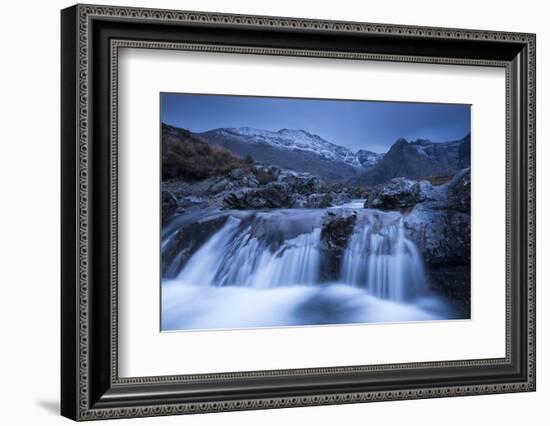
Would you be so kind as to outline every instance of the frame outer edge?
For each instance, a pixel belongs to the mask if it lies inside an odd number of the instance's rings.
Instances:
[[[529,34],[527,46],[528,66],[528,103],[526,112],[528,124],[528,157],[527,161],[528,169],[528,192],[527,196],[528,204],[528,275],[527,279],[528,293],[528,343],[529,347],[528,354],[528,378],[532,391],[536,391],[536,34]]]
[[[84,4],[77,4],[76,30],[77,34],[77,102],[78,116],[76,140],[77,148],[78,209],[76,213],[78,217],[77,236],[78,254],[78,289],[77,293],[78,343],[78,353],[79,361],[77,365],[78,384],[76,389],[77,407],[77,421],[89,419],[91,412],[89,398],[89,353],[88,346],[90,341],[88,317],[89,303],[88,293],[89,263],[89,238],[89,181],[90,177],[88,171],[89,149],[88,143],[89,133],[89,113],[90,109],[89,98],[90,83],[89,78],[89,66],[90,62],[89,49],[91,42],[89,35],[88,18],[89,14]]]
[[[286,407],[373,401],[409,399],[524,391],[535,390],[535,322],[534,318],[535,252],[535,198],[534,167],[535,131],[535,38],[534,34],[487,31],[344,22],[307,19],[237,15],[89,5],[75,5],[77,46],[76,57],[76,94],[78,109],[76,136],[78,141],[77,164],[77,236],[78,278],[76,322],[78,326],[75,347],[78,357],[75,364],[77,403],[75,419],[80,420],[167,415],[172,414]],[[89,407],[88,382],[89,365],[88,360],[88,306],[88,141],[89,131],[88,112],[89,68],[88,64],[89,34],[89,20],[91,16],[166,21],[253,26],[264,28],[270,27],[338,32],[381,33],[388,36],[394,33],[416,37],[516,42],[528,46],[528,136],[528,165],[529,175],[527,200],[529,207],[528,281],[527,286],[529,314],[528,339],[528,378],[526,382],[473,386],[453,386],[444,389],[435,388],[353,394],[332,394],[317,396],[279,398],[237,401],[224,401],[199,404],[167,404],[134,408],[93,409]]]
[[[60,125],[61,129],[61,209],[61,351],[61,398],[60,410],[61,414],[74,420],[78,418],[78,357],[77,344],[79,337],[77,312],[78,308],[77,252],[75,235],[77,231],[76,202],[78,192],[76,166],[77,162],[76,140],[77,118],[76,108],[77,96],[77,57],[78,53],[77,5],[62,10],[60,15],[61,21],[61,117]]]

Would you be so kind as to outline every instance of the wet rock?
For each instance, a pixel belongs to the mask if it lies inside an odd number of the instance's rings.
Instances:
[[[181,198],[179,204],[180,208],[185,208],[183,209],[190,207],[199,206],[203,204],[205,200],[201,197],[195,196],[186,196]]]
[[[329,210],[323,222],[321,232],[321,253],[322,259],[321,263],[320,280],[326,282],[339,280],[342,260],[347,244],[353,232],[357,217],[356,211],[342,209],[333,212]]]
[[[450,184],[449,197],[449,206],[452,208],[464,213],[470,213],[471,199],[471,175],[469,170],[458,177],[458,179]]]
[[[309,195],[327,192],[329,188],[327,184],[321,179],[316,177],[310,176],[294,176],[290,177],[286,177],[283,181],[289,183],[294,191],[300,194],[305,195]]]
[[[161,198],[162,208],[161,207],[162,215],[161,213],[162,219],[163,224],[175,213],[178,208],[178,202],[175,196],[169,191],[163,190],[161,194]]]
[[[331,203],[332,206],[340,206],[347,203],[351,202],[353,198],[358,198],[356,197],[352,197],[348,192],[344,191],[342,192],[332,192],[330,193]]]
[[[230,179],[224,177],[220,179],[215,182],[208,188],[208,192],[211,194],[216,194],[229,190],[233,188],[233,186],[230,180]]]
[[[307,173],[299,173],[274,167],[256,165],[250,169],[235,169],[222,176],[211,177],[203,180],[190,182],[182,181],[169,181],[163,182],[163,189],[169,190],[180,202],[180,209],[200,207],[232,209],[238,209],[297,208],[323,208],[340,205],[360,196],[360,189],[340,184],[328,184],[322,179]],[[203,198],[203,203],[191,203],[181,200],[190,196]]]
[[[331,206],[333,201],[331,195],[332,194],[319,194],[315,193],[317,194],[312,194],[308,196],[305,206],[307,208],[327,208]]]
[[[245,210],[252,209],[281,208],[289,208],[293,206],[294,201],[287,185],[277,182],[271,182],[263,187],[256,189],[246,188],[231,192],[226,195],[223,200],[223,207],[227,209],[241,209]]]
[[[292,204],[293,208],[309,208],[308,205],[308,197],[304,196],[300,194],[293,194],[292,197]]]
[[[460,318],[466,318],[470,317],[471,311],[471,304],[470,300],[471,296],[471,271],[469,265],[448,265],[444,266],[432,266],[429,271],[432,289],[443,293],[454,302],[460,313]]]
[[[367,200],[365,202],[365,208],[373,208],[385,210],[390,210],[405,209],[413,207],[418,203],[424,200],[424,196],[421,190],[419,182],[413,180],[402,178],[395,178],[387,183],[379,186],[369,193]]]
[[[350,199],[357,199],[362,198],[363,192],[360,187],[350,186],[342,188]]]
[[[276,181],[280,173],[280,169],[276,167],[255,166],[252,172],[257,180],[259,185],[264,185],[271,182]]]
[[[248,174],[249,175],[244,176],[244,177],[241,181],[244,186],[249,187],[255,187],[259,186],[259,183],[257,178],[256,177],[256,176]]]
[[[182,225],[163,250],[162,257],[162,273],[163,277],[170,278],[176,277],[191,256],[213,235],[224,225],[227,220],[228,216],[219,216],[214,218]]]
[[[351,198],[346,187],[342,184],[329,186],[324,180],[306,173],[301,173],[273,168],[261,168],[257,167],[252,175],[233,170],[233,178],[239,178],[238,185],[229,178],[219,181],[212,186],[210,192],[223,193],[223,207],[227,209],[254,209],[277,208],[325,208],[350,202]],[[350,192],[354,194],[359,191],[355,189]]]
[[[240,169],[233,169],[233,170],[229,172],[229,177],[234,180],[238,180],[242,179],[245,175],[246,174],[244,170]]]
[[[257,209],[266,208],[266,203],[264,199],[258,193],[258,192],[251,189],[242,189],[226,194],[223,199],[223,208],[228,209]]]
[[[414,241],[421,252],[426,263],[427,270],[431,279],[431,286],[433,290],[442,292],[455,301],[464,312],[470,312],[470,277],[471,243],[470,192],[470,170],[460,173],[448,183],[439,187],[431,193],[426,189],[429,199],[416,205],[412,211],[405,217],[404,224],[408,238]]]
[[[263,187],[259,192],[264,199],[266,203],[268,208],[288,208],[292,207],[292,201],[291,192],[289,186],[283,183],[276,182],[272,182]]]

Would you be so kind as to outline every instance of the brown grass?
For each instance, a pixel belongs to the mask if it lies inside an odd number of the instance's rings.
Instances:
[[[186,130],[163,125],[162,140],[162,180],[172,179],[193,180],[201,180],[212,176],[223,175],[236,168],[250,169],[251,165],[249,161],[243,160],[222,147],[211,145],[198,136]]]
[[[444,184],[451,180],[453,177],[453,175],[439,175],[435,176],[431,176],[419,180],[425,180],[429,181],[432,185],[437,186]]]

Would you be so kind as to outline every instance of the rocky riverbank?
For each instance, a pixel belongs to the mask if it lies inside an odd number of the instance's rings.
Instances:
[[[449,181],[440,185],[433,185],[429,182],[398,178],[372,188],[367,192],[357,187],[347,187],[341,184],[329,184],[322,179],[307,173],[298,173],[274,167],[264,167],[256,165],[249,170],[235,169],[224,175],[193,182],[165,181],[162,186],[162,220],[169,225],[179,221],[177,230],[163,251],[163,275],[174,276],[205,241],[224,226],[229,216],[239,217],[243,227],[255,220],[254,236],[260,240],[269,237],[268,243],[275,252],[282,242],[312,230],[314,226],[320,228],[319,248],[321,257],[320,282],[332,282],[341,278],[344,253],[358,223],[358,216],[364,211],[383,212],[386,221],[402,221],[406,237],[415,243],[424,260],[431,290],[444,294],[456,303],[466,316],[470,310],[470,172],[468,168],[459,172]],[[270,228],[268,232],[262,232],[256,212],[283,210],[287,219],[280,219],[282,224],[296,213],[309,219],[292,221],[292,226],[280,225],[284,232]],[[350,201],[365,198],[363,208],[355,202],[353,207],[346,207]],[[312,214],[306,215],[311,208]]]
[[[467,315],[470,311],[471,283],[470,273],[471,229],[470,206],[470,169],[464,169],[458,173],[448,182],[442,185],[435,186],[426,181],[416,181],[397,177],[386,184],[375,187],[369,194],[364,204],[365,208],[401,212],[407,238],[414,242],[423,257],[432,290],[444,294],[457,303],[458,307]],[[327,260],[322,271],[322,276],[332,279],[337,276],[340,270],[342,255],[347,245],[357,218],[356,214],[343,209],[339,212],[328,212],[322,228],[322,247]]]
[[[436,187],[429,185],[422,185],[422,192],[425,200],[418,204],[414,208],[404,219],[408,236],[414,241],[423,255],[431,280],[431,285],[435,290],[442,291],[452,299],[458,301],[466,312],[470,311],[471,285],[470,281],[471,241],[471,227],[470,204],[471,182],[470,169],[459,172],[449,183]]]
[[[399,210],[404,212],[404,223],[407,235],[416,244],[423,256],[430,278],[431,287],[435,290],[442,292],[459,303],[466,312],[470,311],[470,248],[471,233],[470,200],[471,185],[470,168],[459,171],[449,182],[442,185],[435,186],[426,181],[418,181],[402,178],[395,178],[385,184],[375,187],[370,193],[365,203],[365,207],[386,210]]]
[[[250,170],[235,169],[225,175],[212,177],[196,182],[172,180],[162,181],[163,224],[176,213],[181,213],[187,210],[196,208],[250,210],[281,208],[325,208],[333,206],[339,206],[361,197],[361,188],[352,186],[346,186],[340,183],[330,184],[324,180],[308,173],[299,173],[274,167],[253,166]]]

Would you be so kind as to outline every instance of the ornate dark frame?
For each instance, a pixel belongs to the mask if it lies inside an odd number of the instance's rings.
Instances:
[[[535,391],[535,35],[531,34],[252,16],[84,5],[76,5],[61,11],[62,85],[62,167],[61,414],[75,420],[84,420],[285,407],[527,391]],[[308,56],[349,59],[492,66],[506,69],[507,149],[506,180],[507,203],[506,238],[506,354],[505,358],[422,363],[355,366],[178,376],[118,378],[117,359],[117,50],[124,47]]]

